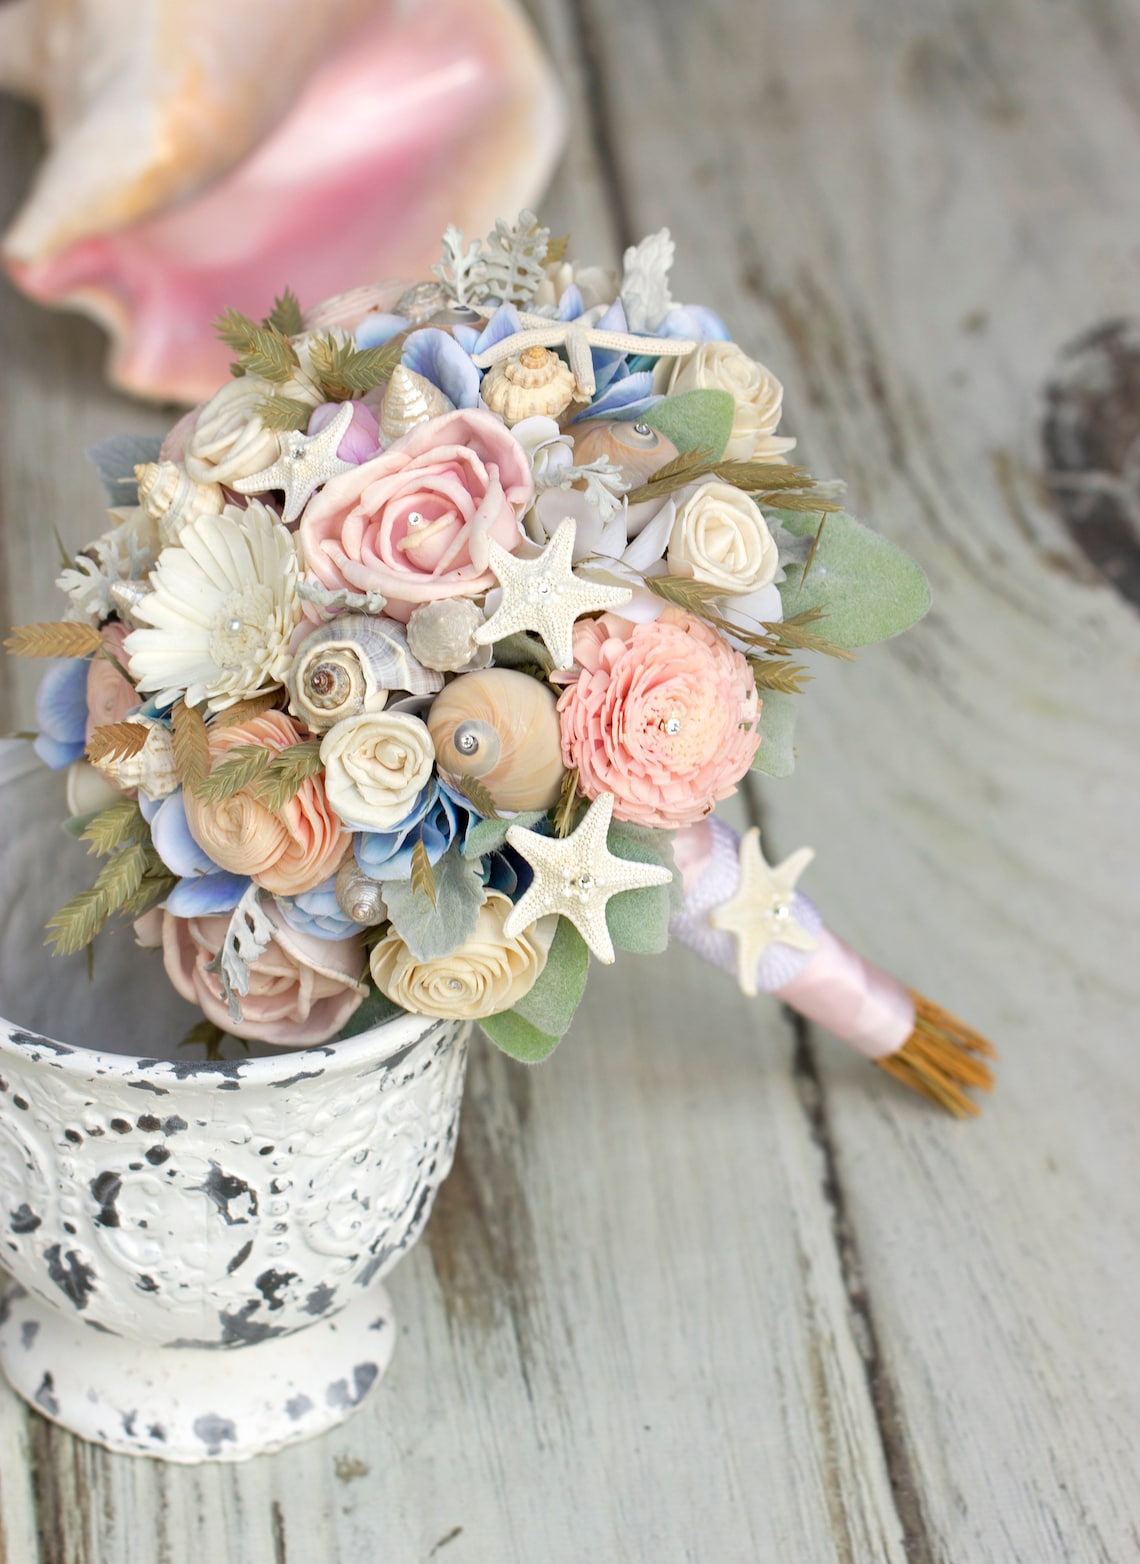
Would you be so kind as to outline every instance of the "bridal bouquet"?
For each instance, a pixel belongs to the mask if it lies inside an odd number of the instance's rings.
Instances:
[[[796,885],[809,851],[769,866],[752,831],[741,842],[711,814],[750,770],[790,774],[795,706],[807,677],[802,654],[837,655],[907,628],[929,604],[924,576],[899,550],[843,512],[836,492],[791,462],[779,380],[732,341],[715,313],[670,297],[671,239],[662,231],[626,252],[622,274],[566,261],[566,247],[527,213],[476,244],[450,228],[432,280],[356,291],[304,313],[288,291],[260,323],[231,312],[218,325],[234,356],[232,380],[157,441],[111,439],[92,452],[112,496],[111,526],[63,569],[64,619],[15,630],[10,650],[54,659],[39,689],[37,750],[49,766],[69,768],[70,829],[104,860],[95,882],[52,918],[48,936],[61,953],[87,948],[112,916],[132,920],[140,943],[159,947],[173,987],[203,1009],[205,1030],[286,1046],[315,1045],[377,1024],[397,1010],[478,1020],[499,1047],[527,1061],[548,1055],[569,1026],[593,956],[664,950],[671,932],[755,991],[772,990],[956,1112],[971,1108],[960,1087],[988,1084],[984,1040],[859,958],[832,936]]]

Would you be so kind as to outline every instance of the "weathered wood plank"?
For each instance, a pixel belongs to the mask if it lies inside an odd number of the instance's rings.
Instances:
[[[668,222],[681,239],[680,291],[724,307],[739,335],[787,373],[789,412],[813,469],[849,477],[855,507],[918,554],[933,579],[937,607],[926,627],[847,670],[824,673],[805,704],[796,782],[763,789],[778,846],[811,840],[821,855],[810,885],[840,931],[988,1028],[1003,1044],[1002,1090],[980,1126],[966,1130],[932,1121],[884,1083],[868,1095],[864,1067],[813,1038],[802,1063],[824,1083],[819,1122],[850,1242],[849,1265],[866,1298],[879,1412],[913,1559],[1054,1560],[1134,1555],[1137,1359],[1126,1299],[1136,1295],[1138,1255],[1126,1203],[1136,1175],[1135,803],[1140,763],[1132,712],[1140,635],[1134,610],[1094,574],[1043,490],[1042,402],[1068,344],[1135,308],[1140,211],[1134,90],[1140,47],[1135,15],[1120,6],[836,3],[600,6],[586,7],[608,70],[605,102],[634,230]],[[1136,480],[1103,449],[1136,427],[1135,392],[1110,351],[1099,358],[1102,428],[1087,431],[1091,467],[1116,471],[1134,506]]]

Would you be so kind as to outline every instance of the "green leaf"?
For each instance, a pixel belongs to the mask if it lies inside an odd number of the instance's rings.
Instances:
[[[479,1024],[491,1041],[502,1051],[515,1059],[525,1063],[537,1063],[548,1057],[558,1045],[559,1037],[546,1034],[536,1028],[514,1011],[505,1011],[493,1016],[482,1018]]]
[[[337,1035],[338,1040],[346,1039],[381,1025],[397,1016],[404,1014],[403,1010],[385,995],[370,986],[368,995]]]
[[[295,336],[304,331],[303,315],[297,297],[290,288],[286,287],[281,295],[275,297],[273,307],[263,324],[275,328],[287,336]]]
[[[554,657],[541,641],[527,633],[519,631],[495,641],[493,649],[494,665],[528,672],[536,668],[548,673],[554,670]]]
[[[830,516],[805,581],[803,565],[790,564],[779,588],[786,616],[817,608],[826,615],[825,628],[829,639],[841,647],[856,647],[887,639],[907,629],[927,612],[931,599],[929,585],[920,567],[896,546],[844,512]],[[784,526],[797,536],[815,536],[820,525],[816,518],[783,512]]]
[[[263,771],[254,778],[253,791],[258,800],[271,810],[278,812],[296,795],[304,781],[321,771],[320,751],[321,739],[312,739],[289,746],[270,759]],[[236,754],[244,747],[236,747],[230,754]]]
[[[685,392],[667,398],[644,413],[641,420],[670,440],[680,452],[702,447],[710,453],[710,460],[717,461],[722,455],[730,437],[735,407],[734,399],[728,391],[710,389]]]
[[[220,803],[246,788],[267,771],[272,753],[258,744],[236,745],[227,752],[226,756],[209,774],[195,791],[202,801],[209,804]]]
[[[543,971],[529,992],[513,1007],[514,1013],[546,1035],[560,1037],[568,1029],[585,990],[589,960],[588,948],[575,927],[565,918],[559,918],[558,925]]]
[[[454,844],[434,867],[436,902],[435,906],[408,881],[382,881],[381,890],[393,927],[417,960],[433,960],[449,955],[466,941],[474,930],[485,894],[479,863],[466,861]]]
[[[606,919],[611,938],[616,948],[638,953],[660,953],[667,948],[671,902],[669,885],[656,885],[622,892],[610,899],[606,908]],[[616,856],[635,862],[660,864],[673,869],[669,853],[650,845],[645,836],[628,831],[621,825],[613,825],[609,833],[608,846]]]
[[[750,769],[778,778],[790,775],[794,769],[793,735],[798,708],[796,698],[775,690],[764,690],[760,721],[761,743]]]
[[[481,820],[472,827],[462,848],[463,856],[470,860],[475,860],[502,847],[505,842],[507,830],[513,825],[532,828],[545,817],[547,811],[526,811],[515,815]]]
[[[266,429],[298,431],[306,429],[312,412],[311,406],[303,401],[281,395],[273,395],[261,399],[256,405],[256,413]]]
[[[147,842],[150,838],[150,827],[143,817],[138,804],[130,800],[124,800],[108,807],[94,816],[80,833],[80,839],[90,844],[88,851],[102,857],[123,844]]]

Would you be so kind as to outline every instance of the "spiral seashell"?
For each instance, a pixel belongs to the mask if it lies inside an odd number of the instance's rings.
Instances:
[[[342,865],[336,876],[335,891],[337,903],[346,916],[361,925],[370,926],[384,922],[387,917],[387,908],[382,895],[380,884],[365,873],[350,855]]]
[[[169,728],[154,719],[136,714],[123,719],[130,723],[146,726],[149,731],[142,749],[132,756],[94,761],[96,768],[107,778],[123,789],[137,788],[151,800],[161,800],[179,788],[180,780],[174,754],[173,736]]]
[[[475,632],[484,621],[484,616],[475,602],[462,598],[444,598],[422,605],[413,611],[408,621],[407,630],[408,643],[413,655],[426,667],[444,671],[459,671],[489,663],[492,650],[490,646],[479,646],[474,639]]]
[[[493,668],[462,675],[450,682],[433,703],[427,718],[440,772],[455,781],[470,776],[485,784],[497,806],[508,811],[551,808],[559,798],[564,770],[554,692],[528,675],[509,669]]]
[[[655,472],[679,454],[674,443],[642,421],[588,420],[572,426],[568,432],[573,440],[575,464],[583,465],[602,457],[608,458],[634,486],[644,482]]]
[[[113,581],[109,588],[109,595],[120,618],[128,625],[137,625],[134,615],[134,611],[144,598],[150,595],[151,589],[147,581],[133,580]]]
[[[386,440],[393,442],[421,423],[454,409],[454,405],[446,395],[424,377],[402,365],[397,365],[388,382],[380,409],[379,427]]]
[[[298,647],[286,680],[290,696],[290,710],[314,732],[323,732],[348,716],[383,709],[392,691],[427,696],[442,689],[443,675],[422,666],[410,653],[404,626],[386,617],[346,612],[311,632]]]
[[[220,515],[226,502],[222,487],[216,483],[200,483],[191,478],[182,464],[175,462],[151,462],[136,466],[134,471],[138,487],[139,504],[147,514],[159,523],[161,541],[165,545],[176,543],[184,526],[202,515]]]
[[[531,415],[556,417],[570,405],[575,393],[575,378],[568,365],[555,353],[544,347],[530,347],[493,365],[482,380],[481,395],[488,408],[502,417],[510,427]]]

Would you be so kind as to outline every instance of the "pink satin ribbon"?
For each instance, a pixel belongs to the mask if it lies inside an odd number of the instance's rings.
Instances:
[[[824,927],[818,911],[808,899],[797,892],[793,904],[795,920],[818,938],[818,948],[808,953],[774,942],[759,960],[756,983],[809,1020],[818,1023],[870,1059],[897,1053],[911,1034],[916,1016],[912,998],[900,982],[863,958]],[[710,924],[708,914],[734,896],[738,883],[737,834],[720,820],[712,818],[676,833],[673,855],[685,890],[685,910],[673,916],[671,932],[712,966],[736,975],[736,941]]]

